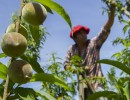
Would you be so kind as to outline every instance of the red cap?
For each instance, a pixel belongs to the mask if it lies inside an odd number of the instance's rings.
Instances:
[[[78,26],[74,26],[71,31],[70,33],[70,37],[73,38],[74,34],[78,31],[82,29],[85,29],[86,30],[86,34],[88,34],[90,30],[87,26],[77,25]]]

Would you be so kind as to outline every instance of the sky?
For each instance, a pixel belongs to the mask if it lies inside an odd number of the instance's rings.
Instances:
[[[72,26],[78,25],[80,25],[78,24],[87,26],[90,28],[90,32],[88,36],[90,39],[95,36],[99,32],[101,28],[105,23],[106,22],[108,17],[106,12],[103,16],[102,13],[102,7],[105,6],[101,1],[102,0],[53,0],[56,2],[60,4],[66,11],[69,15],[72,23]],[[74,42],[69,36],[69,34],[71,30],[69,26],[61,16],[59,15],[54,11],[54,14],[50,14],[48,13],[47,17],[43,25],[48,30],[46,31],[50,33],[50,35],[48,35],[45,43],[43,47],[40,52],[41,59],[40,62],[41,66],[43,66],[47,63],[46,62],[50,56],[51,53],[56,52],[58,57],[62,58],[64,61],[65,57],[65,56],[69,46],[73,44],[74,44]],[[113,46],[112,43],[112,41],[116,39],[117,36],[123,36],[123,30],[122,32],[123,25],[121,25],[117,19],[116,17],[113,27],[112,25],[112,27],[111,32],[108,38],[104,44],[103,45],[100,52],[100,58],[103,59],[107,59],[111,58],[112,54],[113,54],[121,50],[122,48],[122,46],[121,45],[117,46]],[[20,0],[0,0],[0,13],[1,11],[0,18],[0,40],[6,29],[10,23],[9,20],[10,19],[13,12],[20,9]],[[110,67],[106,65],[103,64],[102,67],[103,73],[106,77],[108,71]],[[0,59],[0,62],[2,62],[6,63],[8,61],[5,59]],[[2,53],[2,51],[0,48],[0,53]]]

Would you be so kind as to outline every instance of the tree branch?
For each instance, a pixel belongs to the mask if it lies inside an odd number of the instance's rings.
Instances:
[[[16,32],[20,31],[19,30],[21,19],[22,13],[22,9],[24,5],[24,0],[21,0],[21,3],[19,13],[18,22],[16,24]],[[4,87],[3,100],[6,100],[8,95],[8,88],[9,80],[9,76],[7,75],[6,81]],[[15,58],[12,58],[11,61],[12,63]],[[9,65],[10,65],[10,64],[9,63]]]
[[[8,86],[9,80],[9,76],[7,74],[6,83],[5,81],[4,89],[3,100],[7,100],[6,99],[8,95]]]
[[[18,20],[16,24],[16,32],[20,31],[19,30],[21,19],[22,14],[22,10],[24,6],[24,0],[21,0],[21,4],[19,12]]]

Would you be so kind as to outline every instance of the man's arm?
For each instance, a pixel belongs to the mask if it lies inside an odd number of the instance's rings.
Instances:
[[[68,50],[66,56],[64,64],[64,69],[67,70],[71,70],[73,74],[76,74],[77,72],[77,70],[72,68],[70,62],[72,55],[73,57],[76,52],[75,51],[76,46],[75,45],[71,45]]]
[[[115,7],[111,7],[110,10],[110,14],[108,20],[103,27],[104,27],[105,30],[110,30],[114,22],[115,13],[114,15],[115,11]]]
[[[71,57],[72,46],[70,46],[67,52],[64,64],[64,69],[66,70],[70,69],[70,65],[69,65]]]
[[[101,47],[102,45],[105,41],[110,33],[111,28],[114,22],[115,13],[114,15],[115,11],[115,6],[112,6],[110,9],[110,13],[107,21],[104,25],[101,30],[96,37],[95,37],[91,40],[95,41],[95,42],[97,46],[97,47]]]

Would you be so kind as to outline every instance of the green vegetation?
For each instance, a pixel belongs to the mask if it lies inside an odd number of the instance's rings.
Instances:
[[[10,59],[7,65],[5,65],[0,61],[0,78],[3,80],[0,84],[0,97],[4,100],[26,99],[29,100],[39,100],[39,98],[46,100],[72,100],[72,99],[76,93],[77,80],[74,80],[74,72],[76,69],[78,74],[84,69],[79,68],[82,60],[78,57],[72,57],[71,62],[72,69],[69,71],[65,71],[63,68],[62,58],[58,57],[53,53],[48,61],[48,64],[44,66],[39,65],[40,53],[40,49],[46,41],[46,37],[47,33],[45,27],[41,26],[44,22],[47,16],[47,13],[53,14],[53,11],[57,12],[68,24],[71,28],[72,26],[71,21],[68,15],[63,7],[57,3],[53,1],[49,0],[22,0],[19,16],[16,12],[12,17],[12,27],[6,30],[6,32],[3,36],[1,46],[3,53],[0,54],[0,58],[5,58],[9,57]],[[100,77],[97,77],[87,80],[92,81],[98,80],[106,87],[105,91],[93,93],[87,100],[96,100],[100,97],[106,97],[112,100],[130,100],[130,20],[129,22],[130,14],[130,1],[128,0],[124,1],[120,0],[102,0],[106,6],[103,8],[103,12],[109,13],[108,7],[114,3],[116,7],[116,15],[121,23],[124,24],[123,33],[125,36],[124,38],[120,37],[113,41],[113,45],[121,44],[125,48],[113,55],[113,58],[109,59],[103,59],[95,63],[99,63],[108,64],[111,68],[111,66],[115,66],[108,72],[108,79]],[[41,82],[41,90],[36,90],[32,88],[28,88],[22,87],[22,83],[32,83],[35,82]],[[37,4],[42,8],[44,6],[44,10],[42,9],[40,15],[37,15],[37,9],[35,13],[33,9],[34,6],[29,2],[35,2],[34,5]],[[122,72],[120,76],[116,77],[116,68],[120,69]],[[33,8],[29,8],[32,14],[29,13],[25,7],[29,7],[30,6]],[[23,33],[27,33],[28,34],[27,38]],[[25,29],[23,32],[22,25]],[[38,9],[40,8],[35,8]],[[16,23],[18,24],[13,24]]]

